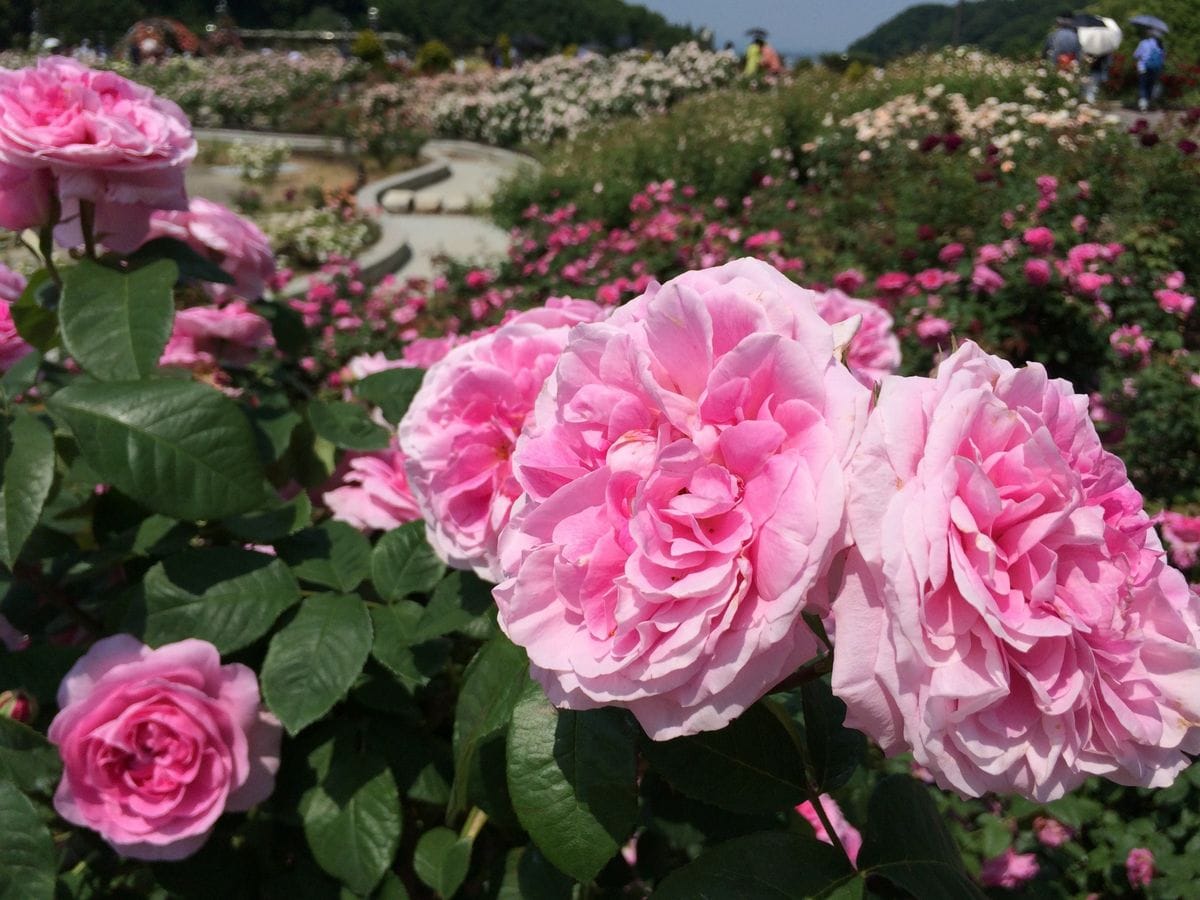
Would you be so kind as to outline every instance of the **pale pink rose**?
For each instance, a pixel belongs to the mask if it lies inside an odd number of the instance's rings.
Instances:
[[[193,307],[181,310],[175,316],[172,333],[160,360],[160,365],[190,368],[197,366],[207,367],[223,363],[244,366],[253,361],[262,349],[274,346],[270,323],[263,317],[249,310],[244,301],[235,300],[222,307]]]
[[[1131,887],[1136,888],[1149,886],[1155,876],[1154,857],[1152,851],[1146,848],[1138,847],[1130,850],[1125,863],[1127,878]]]
[[[62,207],[55,239],[68,248],[83,244],[79,205],[83,201],[94,203],[97,240],[122,253],[140,246],[148,231],[150,216],[157,209],[187,209],[183,172],[197,153],[189,122],[176,104],[110,71],[91,70],[72,59],[56,56],[40,59],[35,67],[18,70],[0,70],[0,225],[13,230],[48,225],[54,200]]]
[[[455,334],[448,334],[438,338],[418,338],[405,345],[401,352],[402,358],[407,365],[418,368],[428,368],[441,359],[454,347],[466,340],[466,337]]]
[[[516,440],[574,325],[601,320],[610,310],[589,301],[552,297],[543,308],[525,311],[507,320],[501,327],[458,346],[430,367],[398,430],[409,485],[425,520],[427,537],[440,558],[455,568],[473,569],[482,578],[499,581],[498,538],[522,489],[512,475],[511,457]]]
[[[221,205],[203,198],[192,197],[186,211],[162,210],[152,215],[148,238],[171,237],[186,243],[202,256],[214,262],[235,280],[234,285],[210,284],[207,290],[219,299],[237,296],[250,300],[260,299],[275,272],[275,258],[267,237],[254,223]]]
[[[1074,835],[1074,831],[1057,820],[1047,817],[1039,816],[1034,818],[1033,831],[1038,841],[1044,846],[1055,848],[1061,846],[1071,840]]]
[[[817,310],[824,320],[833,325],[858,315],[862,317],[861,323],[850,342],[845,361],[848,367],[863,384],[870,387],[899,368],[901,361],[901,352],[899,342],[893,331],[893,317],[874,301],[854,299],[836,288],[816,296]]]
[[[978,264],[972,270],[972,286],[983,293],[994,294],[1006,284],[1004,278],[997,272],[986,265]]]
[[[1183,272],[1176,270],[1166,275],[1163,280],[1164,286],[1168,289],[1178,291],[1182,289],[1186,281]]]
[[[923,343],[937,345],[950,335],[953,329],[952,323],[944,318],[933,316],[925,316],[915,324],[915,331],[918,337]]]
[[[394,448],[375,452],[350,453],[345,456],[331,480],[337,487],[324,493],[322,498],[336,520],[345,522],[360,530],[389,530],[422,517],[409,487],[404,468],[404,457],[398,448]]]
[[[1034,363],[1018,370],[968,341],[941,365],[935,378],[888,377],[849,470],[849,513],[856,545],[847,558],[842,589],[833,606],[834,690],[848,705],[847,723],[873,736],[889,754],[908,750],[945,786],[967,795],[1015,791],[1043,802],[1058,797],[1096,774],[1127,785],[1169,785],[1200,748],[1200,626],[1196,599],[1179,572],[1167,565],[1157,536],[1120,460],[1103,449],[1087,412],[1087,399]]]
[[[1016,854],[1010,846],[1002,855],[983,862],[980,874],[980,882],[986,887],[1000,887],[1012,890],[1018,888],[1038,874],[1040,867],[1034,853]]]
[[[505,582],[495,589],[501,628],[530,654],[531,672],[556,705],[579,709],[613,705],[629,708],[655,741],[722,727],[813,654],[817,647],[800,614],[827,605],[827,578],[835,555],[847,545],[843,468],[865,419],[869,393],[836,358],[850,334],[821,320],[813,296],[765,263],[744,258],[716,268],[689,272],[634,299],[605,322],[576,326],[517,443],[512,466],[525,493],[499,543]]]
[[[857,866],[857,858],[862,845],[861,833],[845,818],[844,814],[835,800],[827,794],[821,794],[818,799],[852,865]],[[811,801],[805,801],[796,807],[796,812],[808,822],[813,829],[817,840],[832,845],[833,842]]]
[[[1050,264],[1047,260],[1041,259],[1028,259],[1024,265],[1024,272],[1027,282],[1032,285],[1040,287],[1048,284],[1052,276],[1052,269]]]
[[[397,368],[414,368],[413,364],[401,359],[397,360],[388,358],[382,351],[372,354],[361,354],[350,359],[340,372],[343,382],[359,381],[375,374]]]
[[[0,263],[0,372],[6,371],[34,349],[19,335],[12,317],[10,305],[16,301],[24,290],[26,282],[23,276]]]
[[[1200,516],[1192,516],[1165,510],[1161,515],[1162,533],[1169,549],[1172,561],[1181,568],[1189,568],[1195,564],[1200,556]]]
[[[58,691],[59,712],[47,732],[63,759],[64,773],[54,798],[55,809],[68,822],[95,830],[122,856],[150,860],[178,860],[201,848],[222,812],[246,810],[270,796],[279,764],[281,725],[262,707],[255,672],[240,663],[221,665],[217,649],[207,642],[191,639],[151,649],[128,635],[118,635],[96,642],[66,675]]]

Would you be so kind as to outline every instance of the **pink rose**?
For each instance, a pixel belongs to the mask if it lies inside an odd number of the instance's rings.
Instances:
[[[1170,511],[1163,511],[1161,518],[1163,535],[1169,548],[1172,561],[1181,568],[1189,568],[1195,564],[1200,556],[1200,516],[1190,516]]]
[[[848,367],[863,384],[870,387],[899,368],[901,361],[901,352],[899,342],[893,331],[893,320],[890,314],[875,302],[851,298],[837,288],[816,296],[817,311],[826,322],[833,325],[859,314],[862,318],[861,324],[850,342],[845,361]]]
[[[345,522],[360,530],[389,530],[421,517],[420,511],[412,494],[405,474],[403,454],[394,447],[390,450],[346,454],[330,482],[341,485],[324,493],[322,498],[336,520]]]
[[[966,248],[960,243],[956,242],[944,246],[939,252],[939,259],[944,265],[949,266],[953,265],[961,259],[965,253]]]
[[[744,258],[716,268],[689,272],[636,298],[605,322],[576,326],[512,455],[514,472],[524,492],[500,541],[501,564],[508,579],[495,589],[501,628],[530,654],[531,672],[556,705],[579,709],[613,705],[629,708],[656,741],[723,727],[817,650],[800,614],[827,604],[827,578],[834,556],[847,545],[843,467],[865,419],[869,393],[836,358],[850,334],[821,320],[813,296],[764,262]]]
[[[1038,841],[1044,846],[1055,848],[1067,843],[1074,835],[1073,830],[1052,818],[1039,816],[1034,819],[1033,830]]]
[[[1044,226],[1039,226],[1025,230],[1023,240],[1034,254],[1041,255],[1047,255],[1052,252],[1055,244],[1055,237],[1052,230]]]
[[[94,203],[96,238],[119,252],[128,252],[140,245],[148,232],[150,215],[157,209],[187,209],[183,172],[197,152],[188,119],[174,103],[110,71],[93,71],[72,59],[56,56],[40,59],[34,68],[0,71],[0,226],[14,230],[49,225],[54,200],[62,207],[55,238],[66,247],[79,246],[83,241],[80,219],[80,202]]]
[[[462,343],[467,337],[454,334],[448,334],[438,338],[418,338],[405,345],[402,351],[402,358],[409,367],[428,368],[441,359],[454,347]]]
[[[552,297],[544,307],[517,314],[498,329],[460,345],[431,366],[398,429],[409,485],[425,520],[428,541],[442,559],[456,568],[469,568],[488,580],[499,581],[498,538],[521,491],[512,474],[510,457],[525,420],[567,340],[572,325],[603,319],[610,311],[589,301]]]
[[[857,269],[848,269],[837,274],[834,279],[835,287],[847,294],[854,294],[865,284],[866,280],[865,276]]]
[[[875,285],[878,292],[889,297],[897,296],[906,290],[911,282],[910,276],[901,272],[890,272],[879,276],[876,280]]]
[[[841,593],[833,604],[834,690],[848,705],[847,723],[868,733],[890,754],[907,750],[944,785],[969,796],[1014,791],[1043,802],[1061,796],[1095,774],[1121,783],[1155,787],[1170,784],[1200,746],[1200,704],[1197,600],[1178,571],[1166,565],[1160,543],[1120,460],[1103,449],[1087,413],[1087,399],[1034,363],[1018,370],[967,342],[941,365],[935,378],[888,377],[849,470],[849,514],[856,543],[847,560]]]
[[[160,360],[160,365],[189,367],[198,366],[207,367],[222,363],[244,366],[252,362],[263,348],[274,346],[270,323],[263,317],[249,310],[244,301],[236,300],[222,307],[193,307],[181,310],[176,314],[171,336]]]
[[[1002,855],[984,862],[980,872],[980,882],[986,887],[1000,887],[1012,890],[1017,888],[1037,876],[1040,868],[1034,853],[1016,854],[1010,846]]]
[[[1044,259],[1028,259],[1024,265],[1024,272],[1027,282],[1031,285],[1039,287],[1044,286],[1051,280],[1052,274],[1052,269],[1050,263]]]
[[[1138,847],[1130,850],[1125,862],[1127,878],[1131,887],[1136,888],[1149,886],[1155,874],[1153,851],[1146,848]]]
[[[96,830],[120,855],[140,859],[177,861],[202,847],[219,816],[226,811],[244,811],[270,796],[278,767],[281,730],[277,719],[262,707],[255,672],[239,663],[222,665],[215,646],[194,638],[152,649],[126,634],[99,640],[70,670],[58,690],[59,711],[47,734],[58,747],[65,769],[53,802],[58,813],[70,823]]]
[[[919,339],[926,344],[938,345],[954,330],[951,322],[941,317],[931,316],[925,316],[915,324],[915,331]]]
[[[18,333],[11,312],[10,305],[18,300],[26,285],[25,278],[0,263],[0,372],[6,371],[34,349]]]
[[[1195,297],[1170,288],[1155,290],[1154,295],[1161,309],[1166,312],[1186,316],[1190,313],[1196,302]]]
[[[186,243],[204,257],[214,262],[235,280],[234,285],[212,284],[207,287],[214,297],[222,300],[236,295],[251,301],[260,298],[275,272],[275,259],[268,238],[254,223],[221,205],[203,198],[192,197],[186,211],[166,210],[156,212],[151,219],[148,238],[171,237]]]
[[[1006,284],[1004,278],[997,272],[986,265],[978,264],[974,267],[972,274],[972,286],[979,291],[988,294],[994,294]]]
[[[862,845],[861,833],[847,820],[836,801],[827,794],[821,794],[818,799],[852,865],[857,865],[857,858]],[[806,820],[813,829],[816,839],[832,846],[833,842],[811,801],[805,801],[795,808],[797,813]]]

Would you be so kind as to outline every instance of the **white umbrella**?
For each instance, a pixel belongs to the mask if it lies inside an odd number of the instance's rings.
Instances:
[[[1119,47],[1122,40],[1122,31],[1115,21],[1110,18],[1098,17],[1103,22],[1103,26],[1089,27],[1078,27],[1077,33],[1080,44],[1084,53],[1094,57],[1100,57],[1110,54]]]

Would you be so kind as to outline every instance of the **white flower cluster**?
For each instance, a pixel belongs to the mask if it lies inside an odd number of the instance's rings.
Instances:
[[[258,141],[235,141],[229,146],[228,154],[231,164],[238,168],[240,176],[245,182],[268,185],[274,182],[282,168],[291,156],[291,147],[286,141],[274,139]]]
[[[283,266],[316,266],[338,258],[347,259],[353,258],[379,239],[379,225],[367,216],[331,207],[272,213],[256,218],[256,222],[267,236]]]
[[[703,51],[694,43],[677,46],[665,55],[629,51],[609,57],[593,56],[578,58],[553,57],[500,75],[485,86],[462,92],[450,91],[435,101],[431,117],[435,129],[445,135],[474,139],[497,145],[544,143],[575,135],[590,124],[621,116],[644,116],[663,111],[681,97],[729,84],[736,77],[737,65],[732,53]]]

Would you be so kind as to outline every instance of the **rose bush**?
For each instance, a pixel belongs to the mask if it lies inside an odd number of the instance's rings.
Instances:
[[[501,566],[508,578],[495,589],[502,629],[529,653],[532,671],[554,703],[578,709],[613,704],[631,709],[650,736],[658,740],[722,727],[816,651],[816,639],[800,625],[802,613],[826,606],[825,583],[834,555],[848,544],[842,470],[865,419],[868,392],[836,358],[841,339],[816,311],[815,298],[763,263],[749,259],[683,275],[620,308],[607,322],[576,327],[513,453],[513,471],[525,493],[501,539]]]
[[[140,859],[179,859],[192,854],[207,840],[218,817],[226,811],[244,811],[270,796],[279,764],[281,729],[277,719],[262,707],[255,672],[240,664],[221,665],[216,649],[205,641],[189,640],[151,649],[130,636],[118,635],[96,642],[65,676],[58,693],[59,710],[47,733],[62,755],[65,773],[54,798],[55,808],[68,822],[96,830],[120,855]]]
[[[252,301],[261,297],[276,271],[275,256],[269,241],[257,225],[223,206],[200,197],[191,197],[186,211],[160,210],[151,217],[149,238],[170,237],[181,241],[215,263],[234,280],[233,285],[213,284],[210,290],[219,301],[234,295]]]

